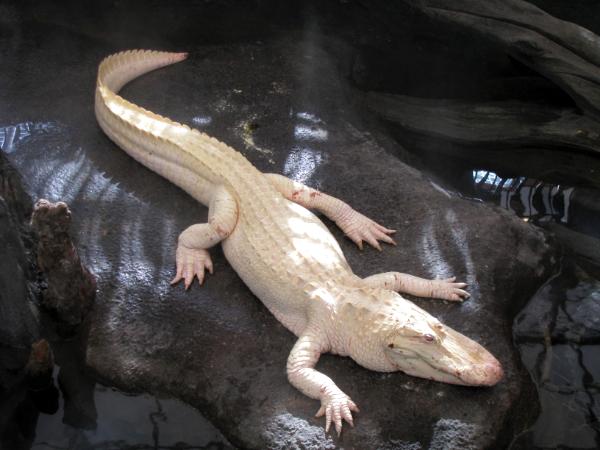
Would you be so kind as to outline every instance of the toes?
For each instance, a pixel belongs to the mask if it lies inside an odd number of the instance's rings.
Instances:
[[[170,284],[173,285],[177,283],[183,278],[182,275],[183,266],[182,265],[178,263],[177,266],[177,271],[175,277],[171,280]]]
[[[326,424],[325,431],[328,432],[332,421],[332,406],[330,405],[329,404],[326,408]]]
[[[349,405],[344,405],[342,408],[341,412],[344,419],[347,422],[353,427],[354,427],[353,418],[350,409]]]
[[[211,275],[213,274],[213,264],[209,256],[208,258],[205,262],[205,266]]]
[[[195,267],[196,265],[196,269],[195,273],[198,280],[200,286],[203,284],[205,276],[205,272],[203,263],[201,261],[200,263],[196,262]]]
[[[466,299],[470,297],[470,295],[468,292],[461,289],[455,289],[454,293],[461,297]]]
[[[383,242],[393,245],[397,245],[395,241],[389,236],[383,232],[376,228],[377,229],[372,230],[375,237],[377,239]]]
[[[322,405],[314,416],[318,418],[321,417],[324,415],[325,415],[325,406]]]
[[[194,275],[194,271],[192,266],[191,264],[187,264],[184,273],[184,279],[185,289],[188,290],[193,280]]]
[[[177,272],[170,284],[175,284],[183,279],[186,291],[193,283],[194,277],[197,277],[200,285],[202,285],[205,278],[205,268],[212,274],[213,272],[213,265],[208,252],[203,249],[192,249],[181,246],[178,246],[176,259],[177,263]]]
[[[386,234],[392,234],[396,233],[396,230],[388,229],[385,227],[375,222],[373,222],[376,228]]]
[[[345,421],[354,427],[354,422],[352,414],[352,411],[357,412],[359,411],[355,403],[342,393],[339,395],[324,401],[314,417],[322,417],[324,414],[326,418],[325,429],[327,433],[333,424],[338,435],[340,435],[343,427],[343,421]]]
[[[353,241],[358,247],[361,250],[363,250],[363,245],[361,236],[358,235],[358,233],[354,232],[353,233],[347,234],[347,237]]]
[[[341,433],[342,429],[342,423],[341,412],[339,408],[336,408],[334,412],[334,416],[335,428],[338,435],[338,437]]]
[[[454,290],[444,292],[443,298],[448,299],[446,300],[461,302],[470,297],[469,293],[463,290],[459,289],[452,289]]]
[[[452,301],[461,302],[470,297],[470,294],[464,290],[469,284],[462,282],[455,282],[456,276],[444,279],[438,280],[432,280],[433,290],[432,297]]]
[[[375,237],[368,233],[365,233],[364,240],[379,251],[382,251],[382,249],[379,243]]]
[[[395,230],[388,229],[382,226],[363,215],[354,211],[354,214],[346,217],[337,223],[349,238],[362,250],[363,248],[363,241],[366,241],[368,244],[381,251],[381,246],[378,241],[381,241],[392,245],[396,245],[395,241],[388,235],[395,233]]]

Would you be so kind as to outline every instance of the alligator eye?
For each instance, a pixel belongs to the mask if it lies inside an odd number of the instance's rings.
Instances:
[[[433,335],[429,334],[424,334],[423,337],[427,342],[433,342],[435,341],[435,337]]]

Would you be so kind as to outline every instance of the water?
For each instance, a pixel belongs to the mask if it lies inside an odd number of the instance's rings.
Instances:
[[[54,356],[55,366],[52,380],[46,386],[11,388],[10,395],[0,403],[1,420],[0,447],[9,450],[31,449],[48,450],[96,450],[154,450],[163,449],[208,450],[221,450],[233,448],[218,430],[196,409],[175,399],[159,397],[143,393],[132,394],[101,384],[84,366],[77,335],[64,340],[56,336],[52,320],[42,314],[43,334],[49,338]]]
[[[559,273],[537,292],[526,307],[515,319],[513,333],[523,362],[537,386],[541,409],[540,415],[532,428],[516,439],[514,447],[557,448],[600,448],[600,442],[600,333],[600,227],[600,190],[551,183],[526,177],[503,178],[493,172],[485,170],[473,170],[473,189],[478,197],[512,211],[525,220],[554,231],[566,251]]]
[[[213,450],[231,448],[217,430],[193,408],[173,399],[161,399],[147,394],[131,395],[98,384],[93,392],[96,420],[89,423],[77,423],[77,418],[71,418],[71,423],[66,423],[65,400],[61,396],[58,410],[53,414],[41,413],[38,417],[32,449],[115,449],[166,449]]]

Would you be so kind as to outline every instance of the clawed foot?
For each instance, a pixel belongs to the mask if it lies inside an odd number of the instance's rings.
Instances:
[[[178,245],[176,256],[176,260],[177,272],[175,278],[171,281],[171,285],[178,283],[182,278],[184,281],[186,291],[191,285],[195,276],[197,277],[200,285],[203,283],[205,275],[205,269],[207,269],[209,273],[213,274],[213,265],[208,251],[204,249],[191,249],[182,245]]]
[[[315,416],[316,417],[322,417],[324,414],[326,418],[326,424],[325,431],[328,432],[333,421],[338,437],[341,433],[342,427],[342,418],[352,426],[354,426],[353,422],[352,411],[358,413],[359,410],[356,404],[345,394],[341,391],[325,394],[321,397],[321,406]]]
[[[441,299],[450,301],[461,302],[470,297],[470,294],[463,289],[468,285],[462,282],[455,282],[456,277],[451,277],[451,278],[439,280],[430,280],[431,286],[431,293],[430,297],[433,298]]]
[[[343,214],[336,222],[349,239],[350,238],[362,251],[363,247],[363,240],[378,250],[383,251],[378,241],[381,241],[396,246],[396,242],[389,236],[397,231],[388,229],[379,224],[351,208],[347,213]]]

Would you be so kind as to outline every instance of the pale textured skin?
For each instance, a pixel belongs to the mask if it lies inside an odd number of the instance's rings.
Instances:
[[[144,73],[185,59],[187,54],[150,51],[128,51],[107,57],[99,67],[95,106],[97,120],[107,135],[136,160],[180,187],[209,208],[209,223],[193,225],[180,234],[176,256],[177,271],[173,284],[183,279],[187,290],[196,276],[202,284],[207,269],[212,274],[213,266],[207,249],[221,241],[227,259],[246,284],[283,325],[299,337],[289,356],[287,367],[289,381],[307,396],[322,401],[317,416],[326,415],[326,430],[333,422],[339,434],[343,419],[353,425],[352,411],[358,412],[357,406],[330,378],[314,369],[320,355],[327,352],[351,357],[365,368],[387,372],[401,370],[409,374],[455,384],[474,385],[494,385],[504,376],[499,362],[480,345],[451,329],[397,293],[401,292],[459,302],[468,297],[464,284],[448,280],[427,280],[396,272],[381,274],[362,279],[352,272],[338,244],[327,228],[308,208],[316,209],[331,219],[361,248],[363,240],[381,250],[379,241],[395,245],[390,236],[393,232],[355,211],[344,202],[279,175],[261,173],[242,155],[227,145],[198,131],[145,110],[125,100],[116,94],[124,84]]]

